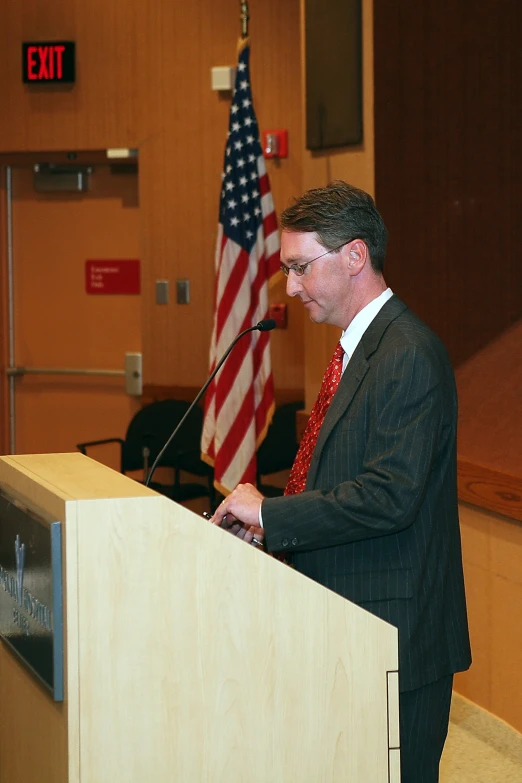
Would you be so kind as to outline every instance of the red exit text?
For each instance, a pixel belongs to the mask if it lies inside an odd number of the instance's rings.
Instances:
[[[27,64],[28,78],[31,80],[51,80],[56,79],[61,80],[63,77],[63,53],[65,49],[65,45],[56,45],[54,46],[29,46],[27,52]]]
[[[25,83],[46,82],[74,82],[75,70],[74,50],[75,46],[74,42],[65,42],[46,42],[24,43],[22,51],[23,63],[23,79]]]

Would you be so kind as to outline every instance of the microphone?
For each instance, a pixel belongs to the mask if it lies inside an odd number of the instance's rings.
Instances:
[[[260,321],[257,325],[250,327],[241,332],[233,341],[227,349],[203,386],[181,419],[155,459],[144,483],[147,487],[149,486],[154,472],[164,454],[168,447],[175,437],[186,419],[194,407],[199,401],[236,344],[241,338],[250,332],[257,330],[263,332],[273,330],[276,326],[276,321],[273,319],[265,319]]]
[[[256,329],[263,332],[273,330],[276,326],[276,321],[273,319],[266,319],[259,322],[256,326],[251,329]],[[242,336],[240,333],[238,339]],[[241,333],[243,334],[246,332]],[[250,330],[245,330],[248,331]]]

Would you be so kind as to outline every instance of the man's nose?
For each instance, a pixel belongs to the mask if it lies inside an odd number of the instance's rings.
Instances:
[[[286,292],[288,296],[292,297],[297,295],[301,291],[301,287],[300,278],[290,269],[287,279],[286,286]]]

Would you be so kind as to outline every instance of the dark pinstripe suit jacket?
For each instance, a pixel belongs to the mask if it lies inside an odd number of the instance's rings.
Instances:
[[[399,628],[400,690],[411,690],[468,667],[471,661],[466,611],[456,490],[456,444],[457,400],[453,370],[441,341],[394,295],[383,307],[364,334],[347,367],[321,429],[308,476],[306,491],[299,495],[266,499],[261,506],[268,550],[290,552],[294,568]]]

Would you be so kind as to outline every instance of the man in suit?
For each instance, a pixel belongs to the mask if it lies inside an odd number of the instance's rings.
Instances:
[[[456,469],[457,400],[453,370],[441,341],[389,290],[382,275],[388,232],[369,194],[340,181],[304,194],[282,214],[281,259],[289,296],[299,296],[313,322],[333,324],[344,331],[326,372],[283,497],[266,499],[251,485],[239,485],[223,502],[212,519],[250,543],[262,542],[269,552],[289,554],[294,568],[399,628],[399,668],[402,783],[435,783],[448,726],[453,673],[467,669],[471,661],[467,623],[457,504]]]

